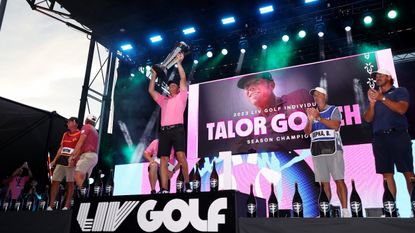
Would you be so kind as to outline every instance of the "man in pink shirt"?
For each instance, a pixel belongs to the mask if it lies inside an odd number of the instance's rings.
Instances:
[[[176,157],[182,167],[185,184],[185,192],[191,192],[189,181],[188,166],[185,153],[185,132],[183,124],[184,123],[184,119],[183,115],[186,107],[187,95],[186,76],[182,64],[184,57],[183,53],[179,53],[176,57],[178,71],[180,78],[180,88],[175,82],[171,81],[168,82],[170,96],[166,97],[158,93],[155,89],[155,81],[157,77],[156,72],[152,69],[152,75],[149,86],[149,93],[161,108],[161,125],[159,133],[159,145],[158,156],[160,159],[160,172],[162,187],[161,193],[168,193],[168,171],[167,166],[172,145],[176,153]]]
[[[151,190],[151,194],[155,194],[156,193],[155,188],[159,173],[159,169],[160,161],[157,157],[158,152],[159,140],[155,138],[145,150],[144,153],[144,157],[148,160],[149,164],[148,169],[149,175],[149,179]],[[178,164],[175,168],[174,164],[175,164],[174,150],[175,149],[171,148],[168,165],[168,174],[169,178],[171,177],[173,173],[177,170]],[[160,186],[161,188],[161,183]]]
[[[98,145],[98,133],[94,126],[95,126],[97,118],[94,115],[90,114],[86,117],[84,124],[85,123],[81,130],[81,135],[77,143],[73,154],[70,158],[71,160],[70,165],[75,166],[76,164],[75,173],[75,180],[78,187],[81,188],[85,178],[89,178],[91,174],[93,169],[98,161],[97,149]],[[88,174],[88,177],[85,175]]]

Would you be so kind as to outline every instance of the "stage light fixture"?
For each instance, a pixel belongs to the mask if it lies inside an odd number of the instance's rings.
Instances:
[[[263,44],[262,47],[263,50],[266,50],[267,49],[267,45],[265,44]]]
[[[195,33],[196,31],[194,27],[190,27],[190,28],[183,29],[184,36],[185,35],[187,35]]]
[[[130,44],[123,44],[125,45],[121,45],[121,49],[124,51],[130,50],[133,49],[132,45]]]
[[[270,6],[266,6],[259,8],[260,14],[266,14],[274,11],[273,5],[268,5]]]
[[[208,51],[206,54],[208,58],[214,57],[213,56],[213,52],[212,51]]]
[[[320,31],[319,33],[318,31],[318,35],[320,38],[324,37],[324,32]]]
[[[389,19],[394,19],[398,16],[398,12],[394,9],[392,9],[388,11],[387,16]]]
[[[351,26],[346,26],[345,29],[346,33],[347,32],[351,31]]]
[[[233,23],[235,23],[235,18],[233,17],[226,17],[228,18],[223,18],[222,20],[222,24],[225,25]]]
[[[320,0],[306,0],[303,2],[307,4],[311,3],[315,3],[319,1]]]
[[[364,17],[363,21],[366,26],[370,26],[373,22],[373,20],[372,16],[368,15]]]
[[[199,62],[196,58],[193,62],[196,66]]]
[[[224,55],[227,55],[228,54],[228,50],[226,49],[222,49],[221,53]]]
[[[284,42],[288,42],[289,40],[289,36],[287,35],[283,35],[282,38],[283,43]]]
[[[300,30],[298,33],[298,37],[301,39],[305,37],[306,35],[306,31],[304,30]]]
[[[248,41],[245,35],[241,35],[239,42],[239,46],[241,53],[245,53],[249,46],[248,43]]]
[[[151,42],[154,43],[162,41],[162,37],[160,35],[156,35],[151,37],[150,38]]]

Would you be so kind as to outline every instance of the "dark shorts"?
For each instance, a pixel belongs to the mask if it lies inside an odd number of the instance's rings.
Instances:
[[[184,127],[185,126],[181,125],[170,129],[165,129],[161,128],[159,132],[159,139],[158,152],[157,156],[160,158],[162,156],[170,156],[171,149],[173,145],[175,152],[185,152],[185,132]]]
[[[372,145],[375,158],[376,171],[378,174],[389,173],[394,173],[394,165],[396,165],[397,171],[402,173],[405,172],[413,172],[412,142],[409,134],[406,130],[402,129],[400,130],[394,130],[387,132],[379,132],[374,134],[373,142]]]

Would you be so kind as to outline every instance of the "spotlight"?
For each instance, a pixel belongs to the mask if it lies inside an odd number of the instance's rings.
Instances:
[[[282,38],[283,43],[284,42],[288,42],[289,40],[289,36],[287,35],[283,35]]]
[[[351,26],[346,26],[345,29],[346,33],[347,32],[351,31]]]
[[[156,35],[151,37],[150,38],[151,42],[154,43],[162,41],[162,37],[160,35]]]
[[[271,5],[267,6],[266,6],[259,8],[260,14],[264,14],[269,13],[274,11],[273,6]]]
[[[299,38],[301,38],[301,39],[305,37],[306,35],[306,31],[304,30],[300,30],[298,33]]]
[[[323,38],[326,31],[326,25],[320,17],[318,20],[317,18],[316,24],[314,26],[314,32],[317,32],[318,37],[322,38],[322,36]]]
[[[222,24],[225,25],[233,23],[235,23],[235,18],[233,17],[226,17],[228,18],[223,18],[222,20]]]
[[[242,48],[240,51],[243,55],[246,51],[246,50]]]
[[[193,62],[196,66],[199,62],[196,58]]]
[[[131,77],[135,77],[135,74],[133,73],[130,74]]]
[[[131,50],[133,48],[131,44],[123,44],[125,45],[121,45],[121,49],[124,51]]]
[[[208,58],[214,57],[213,56],[213,52],[212,51],[208,51],[206,54]]]
[[[267,49],[267,45],[263,44],[262,47],[263,50],[266,50]]]
[[[320,0],[304,0],[304,3],[308,4],[311,3],[317,2]]]
[[[228,50],[226,49],[222,49],[221,53],[224,55],[227,55],[228,54]]]
[[[190,28],[183,29],[183,31],[184,35],[188,35],[196,32],[195,28],[194,27],[190,27]]]
[[[367,26],[371,25],[373,21],[373,18],[370,16],[365,16],[363,20],[364,24]]]
[[[398,16],[398,12],[396,10],[392,9],[393,10],[389,10],[387,14],[387,17],[390,19],[394,19]]]

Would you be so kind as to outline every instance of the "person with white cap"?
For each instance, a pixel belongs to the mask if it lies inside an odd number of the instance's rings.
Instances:
[[[85,123],[81,130],[81,135],[73,153],[75,155],[71,157],[71,166],[75,166],[75,180],[78,187],[81,188],[84,181],[86,177],[86,174],[91,175],[93,169],[98,161],[97,149],[98,145],[98,133],[94,126],[95,126],[97,119],[93,114],[89,114],[86,118],[84,123]]]
[[[375,161],[376,173],[381,174],[387,181],[389,189],[394,197],[396,197],[396,185],[394,179],[394,171],[396,166],[397,171],[403,173],[406,180],[408,190],[410,193],[412,189],[411,180],[414,176],[414,172],[412,150],[411,138],[408,132],[408,122],[405,115],[409,106],[409,93],[407,89],[403,87],[394,87],[393,84],[394,81],[390,72],[384,69],[380,69],[373,73],[376,83],[379,88],[378,90],[370,88],[368,91],[369,106],[364,115],[365,122],[372,123],[373,129],[373,140],[372,145]]]
[[[325,192],[330,201],[331,196],[330,175],[332,176],[336,184],[338,197],[342,206],[342,217],[352,217],[347,206],[347,188],[344,181],[344,170],[345,170],[343,154],[343,147],[340,132],[341,119],[342,117],[340,111],[336,106],[327,104],[327,91],[321,87],[316,87],[308,92],[313,96],[318,108],[308,108],[306,109],[308,120],[307,124],[304,130],[305,133],[310,135],[311,139],[311,151],[315,176],[315,181],[322,183]]]

